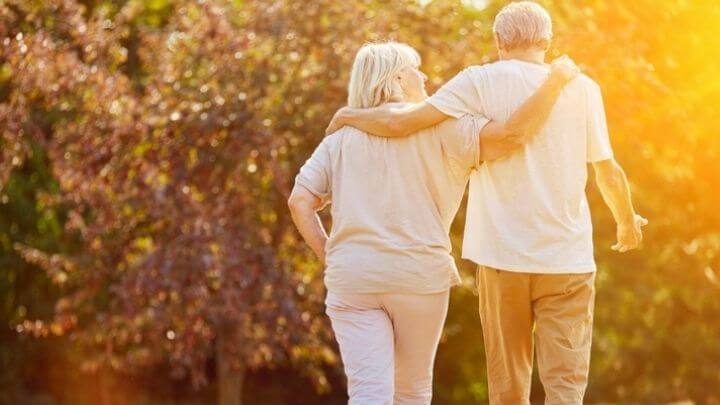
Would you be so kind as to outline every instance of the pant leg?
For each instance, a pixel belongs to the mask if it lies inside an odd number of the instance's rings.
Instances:
[[[395,384],[394,405],[430,405],[432,397],[433,368],[435,356],[447,313],[449,297],[449,291],[436,294],[389,294],[381,296],[383,306],[389,315],[393,325],[395,342]]]
[[[533,307],[536,324],[535,331],[536,351],[540,377],[546,393],[546,404],[582,405],[588,378],[592,332],[592,321],[595,292],[594,285],[594,272],[583,274],[536,274],[532,281]]]
[[[326,312],[330,319],[334,333],[338,343],[347,379],[349,405],[392,405],[394,390],[394,346],[393,327],[387,314],[379,305],[378,295],[372,294],[334,294],[329,291],[326,301]]]
[[[529,404],[533,356],[533,342],[532,338],[533,318],[530,295],[530,274],[499,270],[488,267],[480,266],[477,273],[477,283],[479,298],[479,311],[481,319],[487,362],[488,382],[490,404],[507,405]]]

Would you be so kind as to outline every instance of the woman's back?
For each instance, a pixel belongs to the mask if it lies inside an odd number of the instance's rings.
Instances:
[[[371,136],[348,126],[325,138],[299,173],[297,183],[324,199],[331,200],[333,223],[326,249],[326,285],[330,291],[349,293],[427,293],[443,291],[459,281],[451,250],[448,232],[463,195],[470,170],[477,164],[479,132],[486,121],[480,118],[465,117],[460,120],[447,120],[439,125],[407,137],[390,139]]]

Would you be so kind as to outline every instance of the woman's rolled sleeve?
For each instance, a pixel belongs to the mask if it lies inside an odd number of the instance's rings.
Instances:
[[[316,149],[312,155],[301,168],[295,180],[295,184],[305,188],[324,202],[329,201],[331,196],[330,187],[330,162],[328,154],[327,142],[323,141]]]

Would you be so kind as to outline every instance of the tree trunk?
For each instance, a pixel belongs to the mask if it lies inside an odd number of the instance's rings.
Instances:
[[[238,336],[230,329],[225,329],[218,332],[216,347],[216,357],[218,388],[218,405],[242,405],[242,398],[243,385],[245,374],[245,366],[242,362],[237,354]]]
[[[112,397],[111,392],[112,392],[111,383],[111,372],[108,368],[103,366],[98,370],[96,375],[97,379],[97,391],[98,395],[99,405],[113,405]]]

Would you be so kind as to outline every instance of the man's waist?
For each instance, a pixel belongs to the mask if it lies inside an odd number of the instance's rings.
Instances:
[[[515,254],[508,252],[498,253],[466,246],[463,250],[462,257],[479,265],[491,267],[498,269],[517,272],[542,273],[554,274],[569,273],[581,273],[592,272],[596,270],[596,266],[592,250],[583,252],[571,251],[564,254],[554,254],[544,255],[525,252],[521,254]]]

